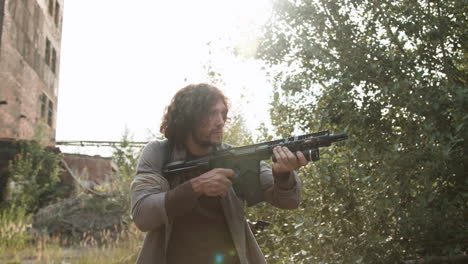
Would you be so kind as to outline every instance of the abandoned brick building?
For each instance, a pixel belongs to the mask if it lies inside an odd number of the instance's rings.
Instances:
[[[0,202],[2,197],[2,187],[6,186],[7,180],[8,161],[12,159],[14,152],[8,151],[6,147],[10,143],[33,140],[40,130],[41,139],[52,148],[59,151],[55,146],[56,124],[56,117],[58,100],[60,59],[64,0],[0,0]],[[99,157],[92,158],[81,155],[62,155],[64,162],[69,159],[70,165],[68,171],[82,172],[88,163],[91,168],[99,167],[106,168],[111,173],[111,160]],[[101,170],[88,169],[87,173],[90,178]],[[100,176],[96,175],[96,181],[101,180]],[[84,162],[77,162],[81,157]]]
[[[53,145],[55,140],[55,127],[58,89],[63,5],[63,0],[1,0],[0,5],[0,114],[0,140],[31,140],[35,130],[41,122],[46,123],[48,130],[47,136],[49,143]]]

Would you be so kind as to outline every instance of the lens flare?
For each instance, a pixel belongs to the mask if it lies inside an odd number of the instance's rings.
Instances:
[[[224,255],[220,253],[215,255],[215,259],[214,263],[217,264],[222,264],[224,259]]]

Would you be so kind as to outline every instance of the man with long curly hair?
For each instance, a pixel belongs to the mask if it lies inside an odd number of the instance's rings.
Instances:
[[[150,142],[144,149],[140,158],[135,178],[131,185],[132,195],[132,216],[138,228],[147,233],[137,263],[183,264],[190,263],[216,263],[257,264],[266,262],[244,216],[244,201],[236,195],[231,186],[231,180],[237,176],[231,169],[216,168],[207,172],[194,173],[166,179],[162,172],[162,167],[168,162],[193,159],[208,155],[213,151],[227,147],[222,142],[224,126],[226,122],[228,111],[227,99],[219,89],[211,85],[202,83],[188,86],[178,91],[166,109],[160,129],[167,140]],[[284,209],[296,209],[300,203],[301,185],[295,171],[308,163],[301,151],[293,155],[287,148],[278,147],[273,150],[276,160],[271,167],[262,161],[259,177],[261,185],[259,189],[265,201],[276,207]]]

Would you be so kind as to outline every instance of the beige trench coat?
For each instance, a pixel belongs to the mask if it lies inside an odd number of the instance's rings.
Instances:
[[[165,196],[170,187],[167,181],[161,174],[165,152],[165,143],[161,141],[152,141],[145,146],[139,161],[136,175],[131,185],[131,204],[133,220],[140,230],[147,233],[137,261],[138,264],[166,264],[166,251],[171,233],[172,221],[167,216],[165,209]],[[222,198],[221,202],[228,226],[241,264],[256,264],[267,263],[250,229],[245,217],[244,208],[244,201],[238,198],[232,189]],[[259,176],[261,185],[260,190],[263,194],[264,200],[276,207],[284,209],[294,209],[299,206],[301,194],[301,183],[295,172],[291,179],[295,181],[294,188],[284,190],[275,185],[271,169],[266,163],[262,162]],[[173,148],[170,161],[183,160],[186,154],[185,150]]]

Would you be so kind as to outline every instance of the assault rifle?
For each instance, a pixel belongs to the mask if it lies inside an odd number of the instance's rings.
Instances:
[[[254,204],[262,200],[262,196],[258,191],[260,184],[259,176],[260,168],[260,161],[272,158],[274,162],[276,161],[273,155],[273,148],[277,146],[285,146],[294,153],[301,151],[308,161],[316,161],[320,159],[319,152],[319,148],[330,146],[332,143],[348,139],[347,133],[334,134],[330,134],[328,130],[323,131],[277,140],[252,145],[222,149],[213,152],[207,156],[193,160],[172,162],[165,165],[163,169],[163,173],[166,178],[180,174],[188,173],[194,171],[205,172],[215,168],[228,168],[234,170],[237,176],[233,182],[233,188],[238,196],[247,200],[248,205]]]

